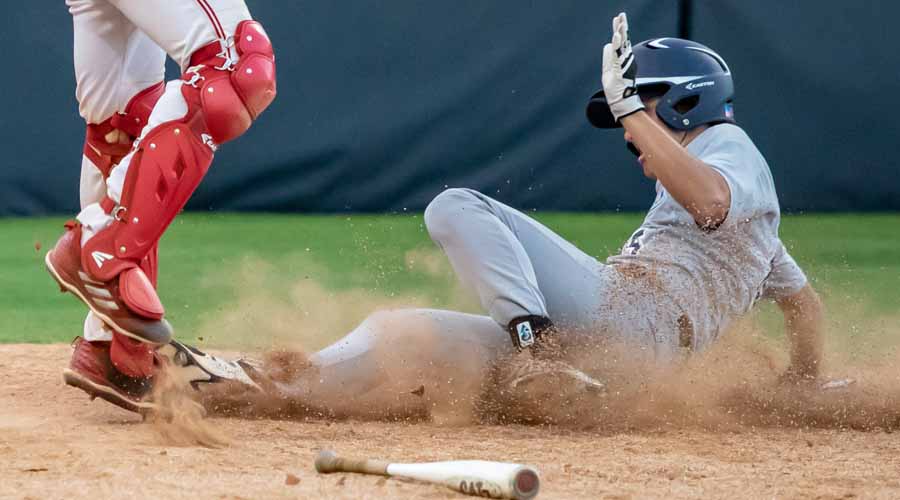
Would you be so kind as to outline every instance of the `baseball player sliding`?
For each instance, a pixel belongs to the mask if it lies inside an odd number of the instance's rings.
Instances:
[[[588,374],[601,366],[571,366],[566,358],[612,342],[626,346],[636,356],[650,355],[657,363],[673,362],[681,351],[702,351],[762,297],[776,301],[784,315],[791,346],[791,363],[784,380],[814,379],[820,373],[822,307],[817,296],[779,238],[779,205],[769,167],[747,134],[734,122],[732,74],[723,58],[705,45],[676,38],[652,39],[631,47],[625,13],[614,18],[612,41],[603,48],[602,91],[591,98],[587,112],[590,122],[599,128],[624,128],[624,138],[647,176],[656,181],[657,196],[643,223],[626,242],[620,253],[601,263],[526,215],[472,189],[448,189],[435,198],[424,213],[430,237],[443,249],[460,280],[476,293],[488,316],[431,310],[398,310],[375,313],[344,338],[310,357],[311,368],[279,389],[285,396],[337,413],[405,411],[418,404],[427,409],[429,391],[437,391],[460,406],[499,367],[501,388],[510,392],[551,390],[575,394],[603,389],[603,382]],[[420,403],[408,393],[422,384]],[[602,348],[591,359],[603,364]]]
[[[253,21],[243,0],[66,0],[74,23],[74,60],[80,113],[87,123],[80,187],[81,211],[46,257],[46,266],[63,291],[70,291],[90,308],[64,380],[68,383],[134,412],[153,409],[148,394],[160,370],[160,356],[165,354],[183,368],[191,368],[190,377],[202,381],[216,381],[224,377],[248,381],[237,364],[221,361],[171,340],[172,331],[156,292],[157,245],[162,234],[202,180],[219,145],[242,135],[276,95],[274,54],[270,40],[260,23]],[[164,84],[164,63],[167,54],[181,66],[182,77]]]

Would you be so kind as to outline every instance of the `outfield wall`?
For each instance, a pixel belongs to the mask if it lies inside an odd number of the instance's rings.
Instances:
[[[897,180],[900,131],[900,54],[888,29],[900,16],[900,3],[883,1],[749,2],[744,0],[526,1],[496,0],[299,2],[250,0],[251,10],[266,26],[278,52],[279,97],[254,128],[238,141],[222,147],[209,175],[189,206],[194,209],[261,210],[330,212],[420,209],[445,186],[470,186],[527,209],[598,210],[643,210],[652,200],[652,189],[623,145],[620,133],[593,130],[584,119],[585,100],[599,85],[601,48],[610,34],[609,18],[623,8],[628,11],[634,40],[686,33],[718,50],[729,61],[737,82],[736,116],[769,160],[787,210],[900,210],[900,184]],[[5,13],[0,39],[5,54],[5,111],[0,117],[3,152],[0,170],[0,215],[70,212],[76,209],[82,129],[74,98],[71,21],[62,0],[50,2],[19,2]]]

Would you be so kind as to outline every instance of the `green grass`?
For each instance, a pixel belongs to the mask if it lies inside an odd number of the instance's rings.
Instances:
[[[238,322],[261,295],[265,303],[278,302],[281,307],[304,307],[315,316],[317,305],[297,295],[297,283],[314,283],[337,307],[329,310],[335,326],[326,333],[329,339],[360,318],[361,310],[383,299],[397,305],[405,300],[436,307],[459,304],[453,277],[429,240],[420,214],[385,216],[352,215],[330,216],[219,214],[188,214],[179,217],[163,239],[161,250],[160,294],[167,308],[167,315],[184,338],[201,331],[219,345],[229,345],[228,327],[215,326],[215,318],[227,316]],[[900,307],[900,215],[803,215],[784,218],[781,236],[833,309],[850,302],[856,310],[875,315],[897,314]],[[61,295],[43,267],[43,254],[62,232],[62,218],[0,219],[0,230],[5,242],[0,252],[0,342],[67,342],[80,333],[85,308],[70,295]],[[615,251],[640,222],[640,214],[572,214],[548,213],[537,215],[540,220],[591,254],[603,258]],[[420,265],[424,255],[432,263],[431,267]],[[304,321],[293,315],[288,321]],[[38,241],[44,248],[35,250]]]

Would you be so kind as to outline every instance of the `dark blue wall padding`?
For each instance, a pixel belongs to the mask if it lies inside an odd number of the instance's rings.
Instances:
[[[900,4],[834,1],[778,3],[725,0],[670,1],[487,1],[353,0],[330,2],[248,1],[274,41],[277,54],[279,97],[245,136],[221,147],[210,173],[188,206],[193,209],[258,210],[325,212],[418,210],[446,186],[470,186],[524,209],[607,210],[646,208],[652,200],[652,186],[624,146],[620,131],[593,130],[584,117],[585,101],[600,84],[600,53],[610,34],[610,18],[620,10],[628,11],[634,41],[657,36],[675,36],[688,25],[695,39],[717,49],[731,64],[737,87],[736,116],[770,160],[786,208],[793,210],[887,210],[900,208],[900,186],[898,182],[900,61],[887,25],[900,17]],[[1,117],[0,215],[75,212],[78,202],[78,185],[83,129],[74,98],[71,21],[63,2],[20,2],[4,16],[0,37],[5,54],[5,112]]]
[[[896,39],[896,26],[900,16],[900,2],[852,2],[831,0],[814,2],[749,2],[742,0],[696,0],[693,10],[693,37],[714,47],[727,57],[737,83],[737,117],[766,156],[772,168],[783,206],[796,210],[900,210],[900,53]]]

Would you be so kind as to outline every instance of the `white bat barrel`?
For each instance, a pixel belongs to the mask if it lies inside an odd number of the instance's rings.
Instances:
[[[323,450],[318,453],[314,464],[317,471],[324,474],[346,472],[402,477],[430,483],[441,484],[466,494],[484,497],[520,500],[530,500],[539,493],[540,478],[536,470],[525,465],[477,460],[468,460],[416,463],[390,463],[380,460],[340,457],[332,450]]]
[[[524,500],[532,499],[538,494],[540,481],[536,470],[525,465],[477,460],[455,461],[405,464],[401,463],[388,463],[387,470],[388,475],[405,477],[423,481],[442,484],[466,494],[485,497]]]

